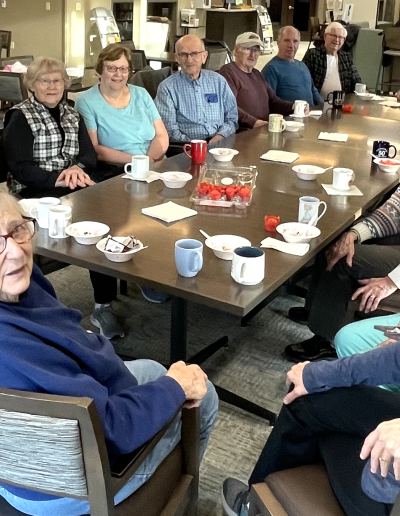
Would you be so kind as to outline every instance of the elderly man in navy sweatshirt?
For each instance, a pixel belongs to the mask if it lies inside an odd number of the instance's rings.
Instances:
[[[161,365],[149,360],[138,360],[124,363],[115,353],[110,341],[100,335],[86,332],[80,325],[81,313],[66,307],[59,302],[51,285],[33,263],[32,242],[36,227],[34,219],[22,217],[17,202],[10,194],[0,193],[0,328],[1,342],[0,385],[7,388],[71,396],[87,396],[94,400],[103,428],[111,464],[120,456],[136,449],[156,435],[170,421],[175,419],[151,454],[115,497],[115,504],[120,503],[148,480],[158,466],[180,440],[180,420],[177,414],[182,405],[189,407],[200,406],[201,426],[200,430],[201,456],[204,451],[217,414],[218,400],[214,389],[204,372],[196,365],[186,365],[182,362],[175,363],[167,370]],[[89,502],[70,498],[61,498],[16,487],[2,483],[0,493],[8,502],[22,512],[39,516],[77,516],[89,513]]]

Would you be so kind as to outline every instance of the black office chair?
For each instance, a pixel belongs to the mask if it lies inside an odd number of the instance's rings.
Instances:
[[[23,56],[19,56],[7,57],[0,59],[0,69],[4,69],[4,67],[8,65],[12,65],[17,62],[19,62],[27,67],[34,59],[35,58],[31,55],[25,55]]]
[[[156,97],[158,87],[160,83],[172,74],[172,70],[171,67],[164,67],[156,71],[152,69],[139,71],[130,78],[128,82],[131,84],[145,88],[153,99]]]
[[[229,48],[225,42],[221,41],[215,41],[204,38],[203,40],[204,42],[205,48],[208,53],[207,59],[203,67],[205,69],[217,71],[225,64],[233,61],[233,56]]]
[[[6,51],[6,56],[9,57],[10,55],[12,36],[12,31],[8,31],[0,30],[0,56],[1,58],[2,50],[5,49]]]

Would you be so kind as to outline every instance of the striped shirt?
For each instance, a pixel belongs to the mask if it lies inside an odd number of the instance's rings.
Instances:
[[[158,110],[168,132],[171,141],[179,142],[195,139],[208,139],[218,134],[225,137],[235,133],[238,126],[238,112],[235,98],[225,79],[216,72],[202,69],[198,80],[192,80],[182,71],[177,72],[165,80],[159,85],[155,102]]]

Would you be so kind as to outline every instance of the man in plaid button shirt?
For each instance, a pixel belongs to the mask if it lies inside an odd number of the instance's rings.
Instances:
[[[315,86],[325,101],[329,92],[336,91],[344,91],[346,94],[354,91],[356,82],[361,84],[362,80],[354,64],[350,54],[341,50],[347,35],[346,29],[339,22],[332,22],[326,29],[324,36],[324,45],[320,48],[313,48],[308,50],[304,56],[303,61],[309,69]]]

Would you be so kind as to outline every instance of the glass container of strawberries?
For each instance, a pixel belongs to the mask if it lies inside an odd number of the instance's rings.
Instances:
[[[200,175],[198,183],[191,197],[191,199],[195,204],[209,206],[235,207],[239,209],[243,209],[250,205],[257,175],[257,167],[253,166],[247,167],[226,167],[213,164],[212,166],[205,165]]]

